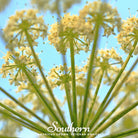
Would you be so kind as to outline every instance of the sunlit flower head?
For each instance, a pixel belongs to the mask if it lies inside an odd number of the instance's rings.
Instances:
[[[32,39],[33,45],[37,45],[38,44],[34,41],[40,37],[45,38],[47,33],[47,27],[48,26],[44,25],[44,21],[42,16],[37,17],[37,13],[38,11],[33,9],[29,9],[29,10],[16,11],[16,14],[14,15],[9,17],[9,20],[7,26],[3,29],[6,40],[9,40],[9,42],[6,48],[13,49],[18,46],[18,47],[26,45],[27,41],[25,32],[27,31],[30,35]]]
[[[121,48],[127,53],[129,53],[132,48],[135,41],[136,41],[138,42],[138,18],[136,16],[132,16],[134,17],[129,18],[125,21],[124,21],[122,25],[122,29],[120,33],[119,33],[117,37],[119,45],[120,44],[121,44]],[[138,55],[138,43],[137,43],[136,47],[134,51],[135,56],[137,53]]]
[[[119,32],[121,24],[121,23],[119,15],[116,8],[112,8],[110,4],[103,2],[99,1],[95,1],[92,3],[88,3],[88,5],[84,6],[85,7],[81,10],[80,11],[80,15],[81,17],[86,19],[90,21],[92,24],[97,22],[98,21],[100,25],[104,28],[104,36],[108,36],[112,34],[116,34],[114,33],[114,29],[116,26]]]
[[[75,50],[75,52],[79,52],[81,50],[88,51],[89,49],[88,45],[89,41],[87,40],[93,39],[92,28],[92,24],[91,26],[90,22],[87,22],[79,16],[75,15],[71,15],[68,13],[69,14],[65,14],[63,18],[61,19],[60,24],[58,23],[53,24],[51,27],[50,32],[48,36],[48,40],[50,41],[50,44],[53,44],[57,50],[58,51],[61,53],[67,52],[66,51],[68,47],[69,49],[70,45],[70,40],[73,41]]]
[[[122,57],[117,54],[114,48],[110,49],[106,49],[104,51],[103,49],[99,50],[98,49],[97,56],[95,56],[94,62],[94,66],[93,81],[92,80],[93,85],[97,85],[97,84],[102,73],[103,71],[104,73],[104,83],[108,83],[108,84],[112,83],[114,77],[115,77],[119,70],[120,64],[121,66],[123,62]],[[86,72],[88,71],[89,63],[89,57],[87,63],[84,67],[84,71]]]
[[[32,57],[31,56],[31,52],[28,46],[28,48],[27,48],[21,47],[16,51],[11,51],[13,52],[8,51],[6,55],[2,58],[5,60],[5,63],[3,64],[1,69],[0,70],[0,75],[1,73],[3,78],[10,76],[9,77],[10,84],[20,85],[20,82],[26,82],[27,78],[23,71],[23,68],[27,70],[29,74],[33,76],[37,75],[35,62],[34,61]]]
[[[71,80],[72,82],[71,75],[71,67],[68,68],[67,73],[68,74],[64,74],[64,68],[61,64],[60,66],[53,67],[50,71],[48,77],[46,78],[48,78],[50,83],[53,89],[54,88],[55,88],[59,86],[61,88],[59,89],[64,89],[64,86],[66,82],[68,82],[70,87],[71,87]],[[75,67],[76,77],[76,83],[78,86],[76,87],[80,86],[84,86],[85,84],[85,75],[82,69],[77,66]]]

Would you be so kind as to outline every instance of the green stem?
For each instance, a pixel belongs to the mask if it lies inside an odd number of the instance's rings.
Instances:
[[[38,130],[33,126],[29,124],[24,121],[23,121],[20,119],[14,116],[13,116],[9,113],[5,111],[1,110],[0,109],[0,113],[12,119],[20,124],[25,127],[37,133],[43,133],[39,130]]]
[[[75,52],[74,54],[74,48],[73,39],[70,39],[70,48],[71,62],[71,68],[72,82],[72,86],[73,100],[73,114],[74,118],[73,116],[74,120],[74,125],[77,126],[77,108],[76,93],[76,86],[75,71],[75,61],[74,56]]]
[[[52,109],[47,101],[47,100],[44,96],[39,90],[37,85],[35,84],[26,70],[27,69],[22,68],[23,71],[32,85],[36,91],[38,95],[38,96],[40,99],[41,101],[42,99],[42,102],[46,108],[48,108],[54,118],[58,121],[61,126],[64,126],[61,121],[58,117],[55,111]]]
[[[71,120],[73,123],[73,118],[71,106],[71,97],[70,92],[69,85],[68,81],[67,81],[64,83],[65,87],[65,91],[66,93],[68,106]],[[60,23],[60,14],[61,16],[60,7],[60,1],[58,0],[56,0],[56,6],[58,18],[59,25]],[[66,58],[64,54],[62,54],[63,64],[65,73],[64,73],[67,77],[66,73],[67,75],[67,65]],[[59,32],[61,31],[62,33],[62,29],[63,29],[61,25],[60,26],[58,29],[58,33]],[[62,42],[63,38],[61,36],[61,40],[60,43],[63,47],[63,40]],[[69,136],[72,137],[70,134],[69,132]],[[67,80],[67,78],[65,79]]]
[[[73,121],[73,117],[71,105],[71,97],[70,92],[69,85],[68,81],[67,81],[64,83],[65,87],[65,91],[66,93],[68,106],[71,120],[72,123]],[[64,71],[65,71],[64,75],[67,76],[67,65],[66,59],[65,55],[62,55],[63,63],[64,67]],[[66,81],[67,79],[67,78],[66,76]]]
[[[119,79],[122,74],[130,59],[135,48],[137,44],[137,41],[135,41],[131,51],[130,52],[128,56],[121,69],[114,81],[107,94],[103,101],[98,109],[96,114],[91,123],[90,124],[90,129],[92,129],[92,128],[96,122],[99,118],[102,113],[103,110],[102,110],[111,93]]]
[[[104,74],[104,71],[102,71],[101,78],[100,76],[99,82],[96,89],[93,100],[92,101],[91,106],[88,112],[88,117],[87,117],[85,122],[84,125],[85,126],[86,126],[91,114],[96,100],[100,86],[101,86],[102,79]]]
[[[137,64],[138,62],[138,57],[130,69],[122,79],[120,83],[119,83],[111,96],[105,105],[102,110],[102,114],[104,112],[107,107],[111,102],[115,96],[119,93],[119,90],[123,84],[127,79],[134,68]]]
[[[0,106],[7,110],[8,111],[21,118],[22,120],[27,122],[27,123],[32,125],[33,126],[39,131],[43,132],[48,133],[48,131],[39,125],[28,119],[17,112],[13,110],[5,105],[1,103],[0,102]]]
[[[89,93],[91,78],[91,76],[93,67],[95,54],[97,46],[97,43],[99,35],[100,24],[97,20],[95,27],[96,30],[95,31],[94,41],[93,46],[91,53],[90,59],[88,72],[87,76],[86,89],[84,97],[83,107],[82,111],[81,126],[82,127],[83,126],[85,114],[87,105],[87,100]]]
[[[122,100],[120,100],[120,101],[116,106],[110,113],[109,111],[109,115],[108,113],[101,122],[96,126],[92,132],[93,134],[103,123],[104,125],[105,121],[109,119],[111,115],[112,117],[113,114],[120,106],[126,99],[128,97],[129,93],[127,95],[122,98]]]
[[[82,107],[82,96],[80,96],[79,103],[79,107],[78,120],[78,124],[79,124],[81,120],[80,121],[81,117]]]
[[[124,138],[128,136],[133,135],[138,133],[138,128],[136,128],[122,132],[115,134],[117,133],[114,134],[102,137],[103,138]]]
[[[138,107],[138,101],[137,101],[122,111],[120,112],[109,120],[109,121],[101,126],[96,132],[98,134],[102,132],[109,127],[114,123],[124,116],[125,115],[130,111],[136,107],[137,105]]]
[[[51,87],[50,87],[48,82],[44,74],[41,66],[38,58],[33,48],[31,36],[29,34],[27,30],[25,30],[25,32],[29,45],[31,50],[36,63],[38,67],[40,72],[45,84],[46,88],[47,88],[50,95],[57,109],[59,114],[62,119],[63,122],[66,127],[67,125],[67,124],[62,113],[61,109],[60,109],[58,104],[53,94]]]
[[[25,110],[33,116],[43,123],[44,125],[49,126],[50,126],[50,125],[38,116],[29,109],[22,104],[22,103],[17,100],[11,95],[2,88],[0,86],[0,91],[1,91],[5,94],[16,103]]]

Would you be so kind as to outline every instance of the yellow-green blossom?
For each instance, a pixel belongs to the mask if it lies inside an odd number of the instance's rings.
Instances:
[[[60,24],[58,23],[52,24],[51,28],[49,32],[50,32],[48,36],[48,40],[49,40],[51,45],[53,44],[58,52],[62,53],[66,52],[67,48],[71,47],[70,46],[70,40],[73,41],[74,46],[75,50],[75,52],[79,52],[81,50],[88,51],[89,49],[89,45],[88,47],[89,41],[93,39],[93,35],[92,30],[93,28],[89,21],[87,22],[79,16],[75,15],[70,15],[68,12],[67,15],[66,13],[62,19],[61,18]]]
[[[117,39],[119,44],[121,44],[121,48],[127,53],[129,53],[133,46],[134,41],[137,41],[138,42],[138,19],[136,16],[128,18],[126,21],[124,21],[122,25],[122,29],[120,33],[118,34]],[[136,47],[134,51],[134,54],[137,55],[138,53],[138,43],[137,43]]]
[[[86,19],[92,23],[93,24],[94,24],[98,21],[100,25],[104,28],[104,36],[108,36],[112,34],[116,34],[114,33],[114,29],[116,26],[119,32],[121,24],[121,23],[119,15],[116,8],[111,8],[113,7],[109,4],[104,2],[99,1],[95,1],[91,3],[87,3],[89,4],[87,6],[86,4],[82,10],[80,10],[80,15],[81,17]]]
[[[49,73],[48,78],[53,89],[54,88],[60,86],[60,89],[64,89],[64,86],[67,81],[69,83],[69,87],[71,87],[71,68],[70,66],[67,70],[67,74],[65,76],[64,72],[64,68],[61,64],[60,66],[57,66],[51,69]],[[83,86],[84,88],[85,82],[85,75],[81,68],[80,69],[77,65],[75,68],[76,76],[76,84],[79,86]]]
[[[119,66],[115,66],[118,64],[118,65],[123,63],[122,57],[117,54],[114,48],[110,49],[108,49],[102,50],[104,49],[98,50],[96,57],[95,55],[94,64],[94,70],[92,83],[94,86],[97,85],[98,82],[101,74],[102,74],[103,71],[104,73],[104,83],[106,83],[111,84],[119,70]],[[84,67],[83,66],[85,72],[89,71],[88,70],[89,62],[89,57],[87,63]]]
[[[37,17],[37,15],[38,11],[33,9],[29,9],[29,10],[16,11],[16,14],[12,16],[9,17],[9,20],[7,26],[3,29],[6,40],[9,40],[7,47],[8,48],[12,50],[16,47],[18,46],[18,47],[22,46],[26,46],[27,43],[25,31],[27,31],[30,35],[32,39],[33,45],[37,45],[37,41],[36,43],[35,40],[38,39],[38,37],[42,37],[44,39],[46,37],[47,31],[47,27],[48,26],[44,25],[44,21],[42,16]]]
[[[29,48],[25,47],[27,48],[22,47],[20,48],[18,48],[18,50],[10,52],[9,50],[6,55],[2,58],[5,60],[5,63],[3,64],[1,69],[0,70],[0,75],[1,73],[3,78],[4,78],[8,76],[11,78],[9,78],[10,84],[20,85],[20,82],[26,82],[27,80],[27,78],[23,71],[23,68],[27,69],[27,70],[29,74],[34,76],[37,75],[36,68],[36,66],[34,60],[31,56],[31,52]]]

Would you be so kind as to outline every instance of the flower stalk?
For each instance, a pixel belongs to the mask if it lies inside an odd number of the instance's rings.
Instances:
[[[59,113],[62,119],[65,126],[67,126],[67,124],[62,113],[61,109],[60,109],[58,104],[55,98],[51,89],[45,76],[42,70],[42,68],[36,54],[35,53],[35,52],[32,45],[32,40],[28,32],[27,31],[26,29],[25,32],[29,45],[33,55],[36,63],[38,67],[40,72],[45,84],[46,88],[47,88],[50,95]],[[43,95],[41,98],[43,99]]]
[[[29,129],[37,133],[43,133],[35,127],[27,123],[21,119],[18,118],[5,111],[1,110],[0,109],[0,113],[8,117],[16,122]]]
[[[137,41],[135,41],[133,47],[128,56],[121,69],[113,83],[108,92],[106,95],[106,96],[98,109],[96,114],[95,115],[95,116],[92,121],[90,125],[90,129],[93,129],[91,128],[95,126],[94,125],[98,119],[100,117],[103,110],[103,108],[109,97],[111,93],[119,79],[122,74],[130,59],[133,53],[133,51],[134,51],[137,44]]]
[[[42,132],[43,133],[48,133],[48,131],[39,125],[35,123],[29,119],[28,119],[22,115],[17,112],[13,110],[7,106],[1,103],[0,102],[0,106],[7,110],[7,111],[12,113],[13,114],[17,116],[21,119],[28,123],[29,124],[30,124],[36,128],[37,130]]]
[[[93,68],[95,54],[97,47],[98,39],[99,35],[100,25],[99,21],[97,20],[95,27],[95,33],[93,45],[90,58],[89,67],[87,77],[86,86],[85,90],[86,89],[84,97],[83,107],[82,112],[81,122],[81,126],[83,126],[85,116],[87,104],[87,100],[89,93],[91,78],[91,76]]]
[[[23,68],[23,70],[28,79],[36,91],[38,95],[38,96],[40,99],[41,101],[42,99],[42,102],[46,108],[48,108],[54,118],[58,121],[61,126],[64,126],[62,122],[59,118],[54,110],[52,109],[47,101],[47,100],[44,96],[39,90],[37,86],[33,81],[29,75],[25,68]]]
[[[100,123],[96,126],[92,132],[93,133],[102,125],[111,117],[109,116],[112,116],[115,111],[119,108],[129,95],[131,93],[129,93],[125,95],[115,107],[112,111],[108,113]]]
[[[4,93],[6,95],[16,103],[25,110],[37,119],[45,125],[47,126],[51,126],[46,122],[44,121],[46,120],[44,120],[38,116],[33,112],[25,106],[19,101],[16,99],[2,88],[3,87],[0,87],[0,91]]]
[[[97,134],[103,132],[106,128],[110,127],[110,126],[121,118],[125,115],[130,111],[136,107],[138,106],[138,101],[134,103],[122,111],[120,112],[109,120],[108,122],[101,126],[100,127],[96,132]]]
[[[99,89],[101,85],[102,79],[104,75],[104,71],[103,69],[101,76],[99,80],[99,82],[96,89],[93,100],[92,101],[90,108],[89,107],[88,115],[84,124],[84,126],[87,126],[88,121],[92,112],[94,106],[98,93]]]
[[[70,48],[71,62],[71,69],[72,83],[72,88],[73,102],[73,111],[74,125],[77,126],[77,107],[76,92],[76,86],[75,71],[75,66],[74,51],[74,46],[73,42],[74,40],[70,38],[69,42],[70,40]]]

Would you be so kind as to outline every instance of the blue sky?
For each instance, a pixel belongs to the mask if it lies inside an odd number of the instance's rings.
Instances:
[[[125,19],[131,15],[136,15],[136,13],[138,9],[137,4],[138,6],[138,0],[109,0],[110,4],[114,6],[112,7],[117,7],[119,13],[121,18],[125,20]],[[46,73],[52,68],[54,64],[62,64],[61,59],[61,55],[57,54],[57,53],[53,46],[45,45],[42,44],[39,48],[39,51],[43,50],[44,51],[43,54],[40,54],[40,58],[44,59],[46,59],[42,61],[42,63],[46,69]],[[31,6],[29,2],[29,0],[11,0],[11,2],[6,8],[3,12],[0,13],[0,29],[5,27],[4,26],[6,25],[8,18],[9,17],[14,14],[16,10],[27,9],[31,8]],[[124,57],[125,59],[125,54],[120,50],[120,46],[118,45],[116,40],[113,35],[112,37],[102,39],[100,47],[102,47],[101,48],[106,46],[107,48],[114,47],[118,50],[117,51],[121,53]],[[14,86],[10,86],[7,79],[2,79],[0,74],[0,86],[1,86],[14,95],[17,96],[15,93],[15,88]],[[78,14],[78,11],[83,7],[86,2],[86,0],[84,0],[83,1],[81,4],[76,4],[68,11],[72,14]],[[23,129],[25,130],[18,135],[22,138],[26,137],[27,138],[35,138],[36,136],[34,133],[26,129]],[[55,19],[51,17],[54,16],[48,12],[46,13],[40,13],[45,16],[44,17],[46,24],[51,24],[53,23]],[[3,43],[0,38],[0,68],[3,63],[2,56],[3,56],[2,52],[6,53],[6,51],[4,43]],[[76,63],[80,65],[81,65],[83,60],[84,60],[88,55],[84,53],[80,55],[77,55],[76,58]],[[0,94],[0,99],[5,97],[5,96]],[[131,60],[128,67],[128,69],[133,61]],[[128,9],[128,8],[130,8],[130,14]],[[92,0],[87,0],[87,1],[94,1]],[[102,99],[104,96],[101,97],[101,98]],[[68,117],[68,113],[67,116],[65,117]],[[104,88],[107,89],[107,88],[108,87]]]

